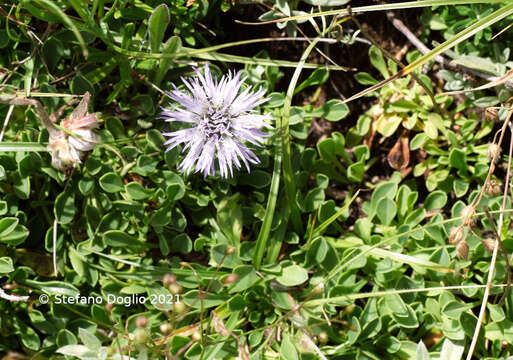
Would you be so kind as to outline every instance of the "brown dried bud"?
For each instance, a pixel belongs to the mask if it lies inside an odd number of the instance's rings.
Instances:
[[[463,219],[463,225],[466,226],[473,226],[475,222],[475,219],[473,215],[474,215],[475,211],[474,207],[470,205],[469,205],[462,209],[460,215]]]
[[[501,188],[500,184],[495,180],[491,180],[487,185],[486,188],[486,192],[488,196],[493,197],[500,195],[502,191]]]
[[[459,259],[467,259],[469,250],[469,246],[467,242],[464,240],[462,241],[460,241],[456,247],[456,253]]]
[[[493,252],[495,245],[496,240],[493,238],[488,238],[483,241],[483,243],[484,249],[489,252]]]
[[[496,162],[499,158],[501,151],[501,149],[497,144],[493,143],[491,144],[489,144],[489,146],[487,150],[487,157],[489,161],[494,161]]]
[[[228,284],[232,284],[236,282],[238,280],[239,276],[235,274],[229,274],[223,279],[223,283],[227,285]]]
[[[169,334],[172,330],[172,329],[171,325],[167,322],[163,322],[159,327],[160,332],[165,335]]]
[[[176,283],[176,276],[173,274],[168,273],[164,275],[162,281],[164,286],[168,287],[170,285]]]
[[[107,312],[111,312],[114,306],[114,304],[109,302],[109,304],[108,302],[105,306],[105,308]]]
[[[485,117],[486,119],[491,121],[495,121],[499,120],[498,112],[496,109],[492,108],[487,108],[485,111]]]
[[[232,246],[228,245],[225,251],[226,256],[227,255],[232,255],[236,253],[236,248]]]
[[[449,239],[449,243],[452,244],[456,244],[460,242],[462,240],[463,236],[463,230],[461,226],[457,226],[459,227],[453,227],[450,232]]]
[[[146,317],[147,316],[140,315],[142,316],[138,316],[135,321],[136,327],[141,328],[147,327],[146,326],[148,321]]]

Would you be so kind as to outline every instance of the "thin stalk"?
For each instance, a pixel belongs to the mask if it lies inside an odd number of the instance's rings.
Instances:
[[[279,187],[282,158],[282,139],[279,137],[275,137],[275,150],[273,174],[270,189],[269,195],[266,207],[266,211],[259,234],[256,241],[255,252],[253,258],[253,264],[257,270],[259,269],[261,264],[268,240],[274,216]],[[281,127],[281,119],[277,118],[277,128]]]
[[[511,173],[511,165],[513,153],[513,140],[510,138],[509,156],[508,161],[506,178],[504,187],[503,200],[500,208],[500,212],[497,227],[498,233],[494,243],[494,247],[490,264],[490,268],[479,314],[471,344],[466,359],[471,360],[477,343],[481,327],[483,322],[486,309],[495,272],[495,267],[500,246],[499,245],[502,235],[502,228],[504,220],[504,210],[506,207],[507,198]],[[513,133],[510,120],[512,112],[510,111],[509,115],[506,121]]]
[[[289,121],[292,98],[300,75],[307,58],[318,42],[315,38],[304,51],[290,82],[286,96],[284,106],[282,112],[282,117],[281,128],[278,130],[281,136],[283,145],[283,171],[284,185],[290,208],[292,224],[295,231],[300,235],[303,231],[302,221],[296,201],[296,188],[292,166],[291,159]]]
[[[454,0],[450,1],[446,0],[426,0],[424,1],[420,1],[404,2],[388,4],[364,6],[351,8],[353,13],[359,13],[379,11],[390,10],[398,10],[425,7],[455,5],[464,5],[484,3],[499,3],[505,0]],[[258,22],[251,22],[235,21],[239,23],[249,25],[261,25],[291,21],[310,19],[318,17],[334,15],[343,16],[349,15],[350,12],[346,9],[337,9],[335,10],[322,11],[303,15],[291,16],[273,20]]]

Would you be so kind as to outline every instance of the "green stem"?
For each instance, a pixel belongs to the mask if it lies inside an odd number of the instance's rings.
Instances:
[[[283,147],[283,171],[284,185],[290,208],[292,224],[295,231],[300,235],[303,231],[301,216],[295,198],[296,192],[296,188],[292,166],[291,157],[289,123],[290,112],[293,95],[302,70],[307,58],[316,45],[318,40],[314,39],[304,51],[290,82],[287,93],[282,113],[281,127],[279,131],[281,135]]]
[[[270,189],[270,191],[267,203],[265,216],[256,242],[255,252],[253,258],[253,264],[257,270],[260,267],[267,244],[272,223],[274,216],[279,187],[282,156],[282,142],[281,138],[277,137],[275,139],[275,150],[273,174]],[[281,127],[281,119],[277,119],[277,128]]]

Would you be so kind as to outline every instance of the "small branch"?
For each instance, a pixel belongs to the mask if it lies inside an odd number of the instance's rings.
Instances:
[[[431,50],[423,43],[418,39],[414,33],[410,31],[402,21],[396,17],[392,11],[387,11],[387,17],[394,27],[404,35],[423,55],[428,54]],[[433,59],[438,63],[445,67],[450,69],[454,71],[468,73],[483,79],[487,81],[493,81],[498,79],[498,77],[492,76],[470,68],[463,66],[461,66],[449,61],[442,56],[438,55]],[[504,84],[508,87],[513,87],[513,82],[507,82]]]
[[[0,95],[0,103],[12,105],[23,106],[33,106],[36,113],[40,119],[42,123],[48,131],[51,137],[60,137],[61,131],[56,128],[50,118],[46,110],[38,100],[21,97],[17,97],[16,95]]]
[[[11,105],[8,110],[2,129],[0,133],[0,142],[2,141],[8,124],[13,110],[14,109],[14,105]]]
[[[23,301],[24,302],[28,301],[29,297],[30,296],[24,296],[10,295],[5,292],[1,287],[0,290],[0,298],[8,301],[15,302]]]

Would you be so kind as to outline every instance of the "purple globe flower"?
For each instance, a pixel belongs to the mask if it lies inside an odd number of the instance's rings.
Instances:
[[[188,128],[162,134],[170,138],[163,144],[168,146],[166,152],[183,143],[183,152],[188,150],[187,154],[178,167],[182,172],[189,174],[195,168],[195,173],[202,172],[204,176],[216,174],[216,160],[221,177],[226,178],[233,175],[233,164],[239,170],[243,162],[249,173],[251,164],[257,164],[261,162],[254,153],[245,143],[260,146],[267,134],[260,130],[264,128],[273,128],[265,122],[273,118],[268,114],[264,115],[259,114],[254,111],[255,107],[269,100],[269,98],[262,98],[266,91],[261,89],[253,93],[250,87],[240,90],[246,78],[241,78],[242,72],[233,73],[223,76],[220,80],[214,79],[207,64],[203,75],[196,69],[197,76],[186,80],[181,78],[189,92],[183,92],[175,86],[173,91],[168,92],[169,97],[179,104],[171,105],[171,109],[163,109],[161,118],[167,121],[187,123],[192,125]]]

